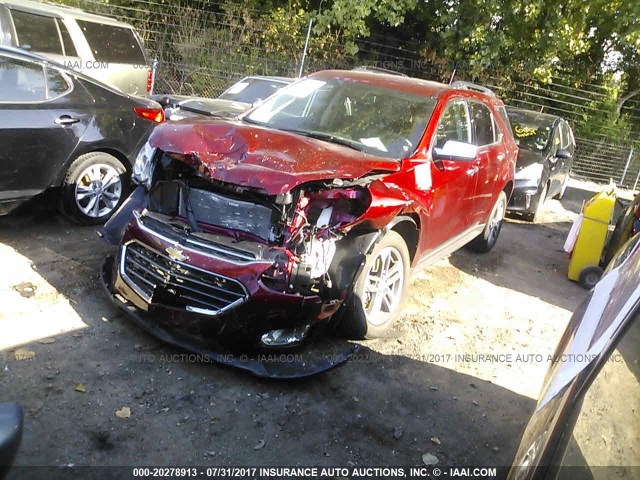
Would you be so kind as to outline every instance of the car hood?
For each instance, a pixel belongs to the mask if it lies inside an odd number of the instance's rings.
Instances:
[[[546,157],[546,151],[538,152],[520,148],[519,151],[516,166],[517,169],[523,168],[536,163],[543,163]]]
[[[328,142],[302,136],[294,133],[245,124],[238,121],[213,121],[209,119],[197,120],[189,119],[184,121],[170,122],[156,127],[149,140],[150,145],[163,151],[194,167],[205,177],[242,186],[260,189],[271,195],[286,193],[300,184],[312,181],[339,179],[356,179],[373,172],[392,172],[400,169],[400,161],[382,158]]]

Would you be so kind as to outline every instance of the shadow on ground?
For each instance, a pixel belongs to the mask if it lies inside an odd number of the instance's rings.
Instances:
[[[34,353],[32,358],[17,360],[11,347],[0,352],[0,401],[16,400],[26,408],[25,434],[16,464],[42,466],[87,465],[420,465],[425,452],[437,456],[440,465],[505,465],[510,462],[523,429],[534,406],[534,401],[491,383],[452,370],[399,355],[381,355],[365,347],[353,361],[336,370],[308,380],[289,383],[260,380],[224,367],[198,362],[181,351],[164,346],[134,326],[111,306],[101,290],[98,275],[100,264],[111,248],[94,239],[94,227],[77,227],[61,217],[46,212],[0,218],[0,241],[31,261],[33,271],[69,299],[69,303],[88,328],[57,335],[41,343],[36,331],[32,341],[22,347]],[[50,469],[34,470],[18,468],[8,478],[53,478]],[[34,297],[23,301],[39,301],[37,289]],[[115,413],[131,411],[121,419]],[[10,319],[0,317],[6,327]]]

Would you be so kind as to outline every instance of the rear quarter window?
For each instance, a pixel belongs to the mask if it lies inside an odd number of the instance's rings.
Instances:
[[[96,61],[127,64],[142,65],[146,65],[146,58],[134,30],[130,28],[107,25],[94,22],[84,21],[78,20],[77,23],[82,30],[92,51]]]

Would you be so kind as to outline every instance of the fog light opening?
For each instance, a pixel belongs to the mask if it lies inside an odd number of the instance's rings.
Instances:
[[[268,347],[282,347],[295,345],[303,341],[310,329],[311,325],[305,325],[289,329],[278,329],[270,331],[262,335],[261,340],[262,345]]]

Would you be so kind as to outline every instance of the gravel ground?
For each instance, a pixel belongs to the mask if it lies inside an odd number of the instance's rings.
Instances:
[[[98,241],[93,228],[76,226],[49,211],[0,218],[0,258],[4,259],[0,280],[0,401],[18,400],[26,409],[25,432],[16,465],[58,466],[69,465],[358,465],[420,465],[425,452],[436,456],[440,465],[486,464],[507,466],[512,458],[539,391],[551,355],[566,323],[587,292],[566,278],[568,259],[561,246],[583,200],[592,195],[592,186],[573,181],[563,202],[550,201],[542,223],[534,225],[511,219],[506,221],[495,250],[482,256],[463,250],[414,276],[408,302],[394,333],[385,339],[363,342],[359,356],[345,366],[317,377],[297,382],[266,381],[216,365],[192,362],[182,352],[163,345],[135,327],[112,306],[103,293],[98,276],[100,263],[111,248]],[[33,478],[35,472],[15,468],[9,478]]]

